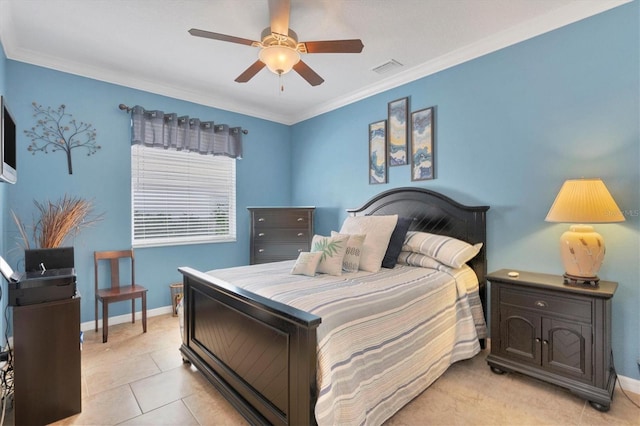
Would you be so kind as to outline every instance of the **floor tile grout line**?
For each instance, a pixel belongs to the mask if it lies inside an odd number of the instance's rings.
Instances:
[[[140,414],[139,414],[128,419],[127,419],[115,424],[114,426],[120,424],[127,422],[128,422],[141,416],[145,414],[135,393],[132,387],[131,388],[131,383],[127,383],[127,387],[128,386],[131,393],[132,394],[140,412]]]
[[[181,398],[180,399],[181,402],[187,410],[196,421],[198,425],[202,426],[202,424],[200,420],[196,414],[192,411],[188,405],[188,404],[185,403],[184,399],[189,397],[193,395],[194,394],[190,394]]]

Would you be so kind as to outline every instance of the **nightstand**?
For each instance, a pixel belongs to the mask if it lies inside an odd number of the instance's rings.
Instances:
[[[500,374],[513,371],[564,387],[589,401],[594,408],[600,411],[609,411],[616,379],[611,348],[611,301],[617,287],[617,282],[600,281],[598,288],[568,286],[563,284],[563,276],[520,271],[517,277],[508,276],[509,270],[499,270],[485,276],[491,284],[491,352],[486,359],[493,372]]]

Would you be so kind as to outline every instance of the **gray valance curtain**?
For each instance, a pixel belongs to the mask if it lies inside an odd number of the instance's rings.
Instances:
[[[216,124],[212,121],[201,121],[197,118],[191,118],[187,116],[178,117],[176,113],[164,113],[160,111],[148,111],[140,106],[135,106],[131,108],[132,124],[132,144],[137,144],[164,149],[172,149],[196,152],[203,154],[220,155],[238,159],[242,158],[242,130],[239,126],[231,128],[226,124]]]

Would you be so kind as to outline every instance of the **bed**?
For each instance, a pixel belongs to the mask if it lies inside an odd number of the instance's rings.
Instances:
[[[476,334],[477,318],[467,311],[468,299],[479,298],[480,312],[486,312],[485,291],[486,257],[486,206],[464,206],[441,194],[421,188],[397,188],[379,194],[359,208],[348,211],[350,216],[379,216],[396,215],[412,218],[409,230],[449,236],[472,244],[483,243],[479,253],[464,267],[474,272],[477,287],[467,295],[459,282],[453,291],[455,300],[454,319],[455,349],[447,349],[438,336],[426,337],[424,345],[412,337],[407,340],[416,345],[410,352],[428,351],[421,356],[437,356],[436,360],[425,366],[424,377],[402,377],[402,384],[380,397],[383,401],[374,407],[365,406],[369,398],[364,388],[380,393],[388,384],[374,382],[385,374],[371,373],[372,377],[357,380],[372,380],[354,391],[333,395],[335,389],[344,387],[339,376],[335,376],[333,386],[329,375],[341,370],[343,375],[360,375],[359,365],[368,375],[377,354],[349,354],[349,363],[340,361],[331,364],[321,349],[342,337],[326,324],[336,321],[294,306],[308,306],[296,296],[295,303],[287,304],[259,294],[257,282],[270,276],[277,277],[283,282],[292,280],[291,275],[285,276],[294,261],[234,268],[207,273],[187,267],[178,268],[184,277],[184,324],[183,343],[180,349],[184,360],[192,363],[251,424],[332,424],[340,422],[355,423],[380,423],[425,389],[453,362],[473,356],[484,343],[486,335]],[[360,272],[340,278],[323,277],[307,279],[325,286],[348,286],[353,289],[371,288],[371,282],[388,282],[395,276],[409,277],[396,288],[404,288],[415,280],[413,274],[425,274],[410,266],[399,265],[393,269],[382,269],[379,274]],[[385,376],[405,376],[404,371],[413,371],[416,367],[388,361],[382,369],[392,373]],[[436,287],[442,276],[431,270],[427,273],[435,294],[445,294]],[[394,345],[397,357],[388,359],[411,358],[406,344]],[[371,326],[365,326],[360,330],[374,329],[395,322],[378,318]],[[431,315],[429,320],[440,327],[439,313]],[[403,301],[394,312],[410,312]],[[348,417],[331,417],[342,409]],[[359,394],[354,398],[344,397],[345,393]],[[406,292],[382,290],[390,294]],[[388,358],[381,351],[379,360]],[[432,338],[434,350],[428,349]],[[442,355],[433,355],[435,350],[441,351]]]

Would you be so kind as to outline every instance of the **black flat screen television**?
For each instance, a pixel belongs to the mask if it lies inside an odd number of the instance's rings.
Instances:
[[[16,123],[6,104],[6,100],[4,96],[0,96],[0,107],[2,114],[0,121],[0,180],[9,183],[16,183],[17,179],[16,133]]]

